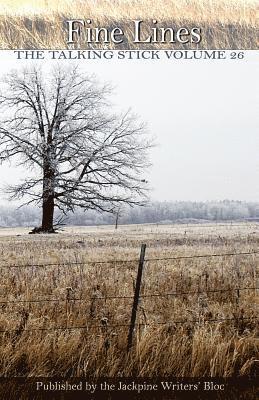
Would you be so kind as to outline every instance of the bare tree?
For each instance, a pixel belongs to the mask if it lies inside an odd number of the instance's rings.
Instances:
[[[120,204],[142,204],[145,199],[146,185],[142,175],[148,164],[148,150],[152,144],[146,135],[145,128],[130,111],[121,116],[110,112],[111,106],[108,100],[113,90],[107,85],[100,85],[93,76],[82,74],[78,68],[64,70],[59,67],[44,75],[41,70],[33,69],[12,72],[4,78],[0,100],[1,113],[0,122],[0,158],[2,162],[14,158],[17,164],[27,167],[30,172],[29,176],[16,185],[6,187],[11,199],[24,199],[24,204],[35,202],[42,206],[42,224],[38,231],[53,232],[55,206],[65,213],[78,207],[113,213]]]

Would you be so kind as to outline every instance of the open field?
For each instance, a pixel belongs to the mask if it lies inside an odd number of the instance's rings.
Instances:
[[[235,224],[201,225],[143,225],[121,226],[116,232],[112,226],[92,227],[67,227],[62,233],[55,235],[26,235],[27,230],[23,228],[15,230],[1,229],[0,241],[1,269],[0,305],[2,309],[0,319],[0,372],[1,376],[125,376],[156,376],[160,375],[189,376],[230,376],[259,374],[259,327],[258,322],[259,298],[259,257],[257,253],[259,241],[259,224]],[[128,330],[141,242],[147,244],[146,258],[135,339],[131,352],[126,352]]]
[[[22,48],[67,48],[65,26],[65,21],[70,18],[92,19],[92,27],[98,26],[111,29],[115,26],[122,27],[127,37],[132,38],[132,25],[130,21],[134,19],[141,19],[147,22],[142,35],[150,35],[151,19],[159,20],[159,26],[179,28],[185,26],[190,28],[197,26],[201,28],[203,33],[203,39],[198,48],[206,49],[210,48],[227,49],[258,49],[257,35],[258,29],[258,21],[256,15],[258,4],[256,0],[182,0],[178,1],[168,0],[149,0],[135,1],[119,0],[115,2],[110,0],[92,1],[88,0],[62,1],[52,2],[43,0],[32,3],[27,0],[19,1],[15,0],[7,2],[0,0],[0,47],[5,49]],[[130,40],[115,48],[166,48],[170,47],[177,48],[197,48],[197,44],[175,44],[171,45],[165,44],[135,44]],[[86,48],[86,44],[82,42],[77,44],[79,48]],[[100,44],[101,49],[104,44]]]

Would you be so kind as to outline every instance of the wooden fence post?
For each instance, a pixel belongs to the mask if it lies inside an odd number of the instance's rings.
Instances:
[[[132,346],[134,330],[135,330],[135,325],[136,319],[140,293],[142,276],[145,258],[146,244],[142,244],[141,247],[137,277],[135,290],[133,303],[132,308],[131,320],[130,325],[128,336],[127,347],[127,352],[129,352]]]

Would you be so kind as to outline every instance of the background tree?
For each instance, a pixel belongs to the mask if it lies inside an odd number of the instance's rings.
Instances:
[[[142,175],[148,164],[148,153],[151,143],[147,138],[144,126],[129,112],[123,115],[110,113],[110,103],[108,99],[112,92],[108,85],[100,85],[94,77],[81,73],[78,68],[70,69],[56,68],[47,74],[37,69],[28,69],[21,72],[14,71],[5,77],[0,98],[1,113],[0,126],[1,153],[0,158],[1,162],[15,158],[17,163],[28,168],[31,174],[18,184],[6,188],[11,198],[19,199],[24,198],[26,204],[33,202],[42,205],[42,224],[38,231],[53,232],[54,208],[58,208],[63,212],[74,211],[76,207],[98,210],[112,213],[121,204],[135,205],[142,204],[145,198],[146,183]]]

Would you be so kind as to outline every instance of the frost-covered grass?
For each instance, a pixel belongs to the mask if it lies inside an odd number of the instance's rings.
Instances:
[[[87,0],[61,1],[48,1],[40,0],[33,3],[28,0],[15,0],[7,2],[0,0],[0,48],[67,48],[64,21],[69,18],[76,18],[85,19],[90,18],[100,26],[108,28],[116,24],[122,27],[128,37],[132,36],[132,25],[128,22],[133,19],[144,19],[147,23],[143,33],[150,33],[150,23],[153,18],[157,19],[163,26],[167,25],[175,27],[188,26],[198,26],[202,28],[203,38],[200,48],[227,48],[254,49],[258,47],[257,34],[258,21],[256,17],[256,10],[257,4],[256,0],[155,0],[143,0],[139,1],[121,0],[116,1],[110,0],[93,1]],[[138,46],[130,41],[121,46],[132,48]],[[176,48],[184,45],[176,45],[172,46]],[[81,43],[81,49],[86,45]]]
[[[185,293],[177,296],[159,297],[143,297],[140,306],[138,320],[141,326],[136,333],[136,341],[130,354],[126,354],[127,326],[113,326],[129,324],[132,299],[101,299],[110,296],[132,296],[136,278],[137,262],[109,264],[111,260],[134,260],[138,258],[141,243],[147,243],[146,258],[160,258],[186,255],[253,251],[257,249],[259,241],[258,225],[242,225],[206,226],[164,226],[148,225],[122,226],[116,231],[111,227],[68,227],[64,232],[54,235],[25,235],[26,230],[14,231],[0,237],[1,265],[53,263],[57,266],[1,269],[0,301],[13,300],[56,299],[60,302],[22,303],[1,304],[0,330],[16,330],[0,335],[0,375],[11,375],[50,376],[54,375],[99,376],[137,375],[142,376],[170,375],[179,376],[224,376],[253,374],[258,366],[258,320],[252,318],[258,315],[258,290],[246,290],[238,292],[233,288],[258,286],[258,255],[198,259],[166,260],[146,263],[145,268],[143,294]],[[65,330],[53,330],[54,327],[88,326],[88,329]],[[86,264],[97,259],[104,264]],[[227,321],[203,322],[207,320],[231,319]],[[224,292],[209,292],[220,288],[228,290]],[[43,331],[32,331],[38,327],[47,329]],[[165,325],[158,325],[162,322],[171,322]],[[90,328],[93,324],[102,328]]]

